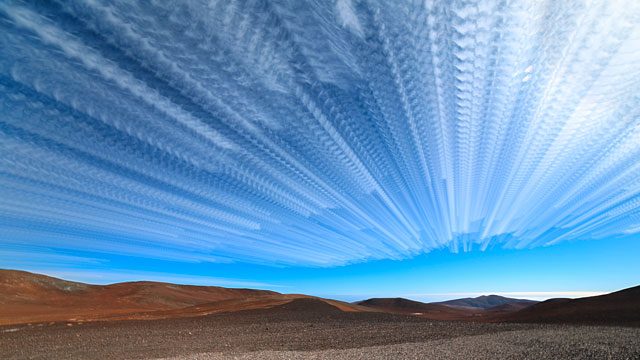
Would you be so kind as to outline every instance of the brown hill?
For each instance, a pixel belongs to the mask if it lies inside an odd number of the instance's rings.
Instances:
[[[551,299],[531,306],[498,319],[502,321],[519,322],[558,323],[573,323],[632,326],[640,326],[640,286],[630,288],[599,296],[571,299]]]
[[[198,316],[221,312],[228,312],[252,309],[263,309],[285,304],[295,299],[312,298],[344,311],[368,311],[368,309],[343,302],[293,294],[288,295],[266,290],[238,289],[208,286],[197,286],[152,282],[131,282],[106,285],[93,285],[63,280],[47,276],[20,271],[0,269],[0,325],[35,322],[66,321],[79,321],[138,319],[154,319],[176,317]]]
[[[408,314],[436,320],[472,320],[482,315],[482,309],[455,307],[431,303],[424,303],[403,298],[372,298],[354,303],[355,304],[386,312],[401,314]]]
[[[325,301],[314,298],[299,298],[283,304],[275,306],[267,310],[268,311],[274,313],[280,313],[299,312],[319,314],[324,314],[339,313],[344,312],[337,307],[330,304]]]
[[[516,302],[512,303],[506,303],[499,305],[486,309],[487,312],[511,312],[518,311],[531,306],[537,303],[537,302],[528,303],[524,302]]]
[[[403,313],[414,313],[432,310],[441,308],[441,306],[434,306],[430,304],[420,302],[398,297],[399,298],[372,298],[356,302],[355,304],[368,307],[392,310]]]
[[[473,298],[463,298],[451,300],[440,302],[434,303],[444,305],[468,307],[484,309],[488,309],[505,304],[514,304],[518,303],[527,305],[532,305],[538,302],[533,300],[523,299],[510,298],[497,295],[483,295]]]

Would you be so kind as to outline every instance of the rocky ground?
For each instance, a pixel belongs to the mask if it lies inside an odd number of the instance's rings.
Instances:
[[[203,353],[174,357],[170,360],[193,359],[247,359],[367,359],[475,359],[479,360],[510,359],[639,359],[640,355],[639,333],[626,328],[600,327],[553,327],[547,326],[541,329],[516,330],[480,335],[468,335],[448,339],[432,340],[422,342],[363,347],[359,348],[306,351],[275,351],[271,350],[251,352],[221,353]]]
[[[551,325],[474,323],[426,320],[421,318],[380,313],[345,313],[332,308],[319,308],[312,303],[309,309],[299,303],[297,307],[266,310],[254,310],[192,318],[159,320],[17,325],[0,327],[0,359],[130,359],[141,358],[204,359],[417,359],[493,359],[497,358],[526,359],[640,359],[640,328]]]

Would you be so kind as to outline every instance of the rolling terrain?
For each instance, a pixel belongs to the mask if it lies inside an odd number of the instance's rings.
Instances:
[[[432,303],[424,303],[403,298],[372,298],[354,303],[354,304],[381,311],[391,313],[417,316],[437,320],[466,320],[470,321],[477,317],[482,316],[482,309],[462,308]]]
[[[547,323],[595,324],[602,325],[640,326],[640,285],[604,295],[572,299],[550,299],[515,312],[509,313],[497,319],[512,322]]]
[[[43,275],[13,270],[0,270],[0,325],[58,321],[80,322],[102,320],[153,319],[199,316],[214,313],[273,307],[301,298],[314,298],[309,296],[296,294],[281,294],[273,291],[203,286],[181,285],[157,282],[130,282],[107,285],[93,285],[63,280]],[[344,311],[362,311],[368,309],[336,300],[322,299],[322,301],[337,307]]]
[[[301,298],[287,303],[266,308],[212,314],[204,316],[168,318],[153,320],[100,321],[79,323],[63,322],[0,326],[0,359],[147,359],[166,358],[177,359],[393,359],[399,358],[436,359],[636,359],[640,357],[640,328],[579,326],[551,324],[532,324],[442,321],[432,320],[421,317],[377,312],[345,312],[319,299]]]
[[[374,298],[357,302],[355,304],[390,313],[413,315],[435,320],[447,320],[485,322],[511,322],[600,325],[631,326],[640,326],[640,285],[604,295],[574,299],[555,298],[540,302],[529,300],[505,298],[498,296],[484,296],[476,298],[468,298],[436,303],[426,303],[400,298]]]
[[[401,298],[373,298],[356,302],[355,304],[377,310],[391,313],[413,315],[435,320],[476,321],[490,322],[502,320],[507,314],[511,314],[537,303],[537,301],[508,298],[494,295],[471,298],[457,299],[445,302],[427,303]]]
[[[161,319],[206,316],[211,314],[253,310],[266,310],[283,306],[295,308],[296,300],[308,300],[344,312],[379,312],[438,320],[485,322],[561,323],[605,325],[640,326],[640,286],[623,290],[606,295],[576,299],[551,299],[543,302],[494,296],[460,299],[437,303],[424,303],[402,298],[374,298],[351,303],[299,294],[283,294],[269,290],[240,289],[209,286],[196,286],[144,281],[120,283],[108,285],[90,285],[17,270],[0,270],[0,325],[48,322],[74,322]]]
[[[517,359],[561,358],[566,359],[605,358],[639,358],[640,350],[638,323],[640,286],[597,297],[577,299],[553,299],[530,306],[525,302],[507,301],[489,308],[423,303],[401,298],[373,298],[353,304],[298,294],[282,294],[270,291],[181,285],[152,282],[137,282],[106,285],[88,285],[20,271],[0,270],[0,357],[16,359],[45,358],[49,359],[156,358],[189,359],[267,359],[271,358],[334,359],[436,358],[441,359],[473,358],[480,359],[508,358]]]

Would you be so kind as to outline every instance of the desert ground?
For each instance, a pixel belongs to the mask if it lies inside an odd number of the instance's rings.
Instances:
[[[400,298],[370,299],[353,304],[303,295],[277,293],[269,291],[192,286],[144,282],[97,285],[82,284],[25,272],[0,270],[0,359],[7,359],[393,359],[640,359],[640,286],[602,296],[571,300],[556,299],[521,307],[508,303],[485,309],[422,303]]]
[[[640,329],[627,327],[538,324],[513,324],[430,320],[418,317],[383,313],[345,312],[316,299],[300,299],[270,309],[250,310],[197,317],[153,320],[135,320],[105,321],[82,323],[61,322],[2,326],[0,330],[0,356],[5,359],[144,359],[158,358],[179,359],[499,359],[640,359]]]

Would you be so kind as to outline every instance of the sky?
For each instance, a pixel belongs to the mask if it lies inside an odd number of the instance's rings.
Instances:
[[[538,299],[592,295],[638,285],[640,244],[640,5],[637,1],[332,1],[192,1],[168,2],[80,0],[41,2],[0,1],[0,268],[22,269],[90,283],[145,280],[269,289],[352,300],[375,296],[402,296],[425,301],[493,293]]]

